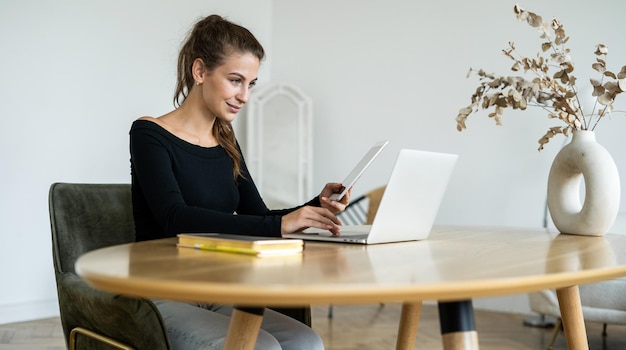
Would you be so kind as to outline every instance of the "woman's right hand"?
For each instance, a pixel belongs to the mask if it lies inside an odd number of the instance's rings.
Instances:
[[[281,234],[288,234],[300,231],[310,227],[322,229],[330,231],[334,235],[339,235],[339,226],[341,223],[337,217],[328,209],[320,207],[304,206],[282,217],[281,226]]]

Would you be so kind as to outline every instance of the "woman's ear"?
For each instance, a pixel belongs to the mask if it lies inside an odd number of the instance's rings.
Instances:
[[[193,63],[192,66],[192,74],[196,85],[202,84],[205,76],[206,68],[202,59],[198,58],[196,58]]]

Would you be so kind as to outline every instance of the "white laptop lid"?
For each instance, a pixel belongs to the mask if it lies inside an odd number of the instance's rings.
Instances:
[[[368,236],[367,243],[379,243],[425,239],[429,235],[459,155],[442,153],[403,149],[400,152],[390,177]]]

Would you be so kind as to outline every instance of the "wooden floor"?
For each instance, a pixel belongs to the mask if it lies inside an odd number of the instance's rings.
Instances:
[[[375,305],[353,306],[335,306],[332,319],[327,318],[328,306],[313,306],[313,328],[323,337],[327,350],[381,350],[394,349],[400,310],[400,304],[388,304],[381,306]],[[539,350],[546,349],[551,337],[552,329],[528,327],[523,325],[524,316],[476,310],[475,316],[481,349],[524,350],[528,349]],[[63,350],[65,346],[59,319],[53,318],[44,320],[4,325],[0,325],[0,350]],[[415,349],[424,349],[433,350],[442,349],[436,305],[423,305]],[[591,350],[626,349],[626,327],[614,325],[608,327],[608,337],[602,338],[602,324],[587,323],[586,325]],[[567,349],[562,332],[557,339],[554,349]]]

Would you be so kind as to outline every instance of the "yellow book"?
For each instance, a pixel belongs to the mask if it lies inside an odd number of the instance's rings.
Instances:
[[[279,238],[228,234],[206,233],[198,233],[196,234],[177,234],[178,242],[177,246],[187,248],[244,254],[259,256],[281,255],[285,255],[301,253],[303,249],[303,241],[299,239],[287,239]]]

